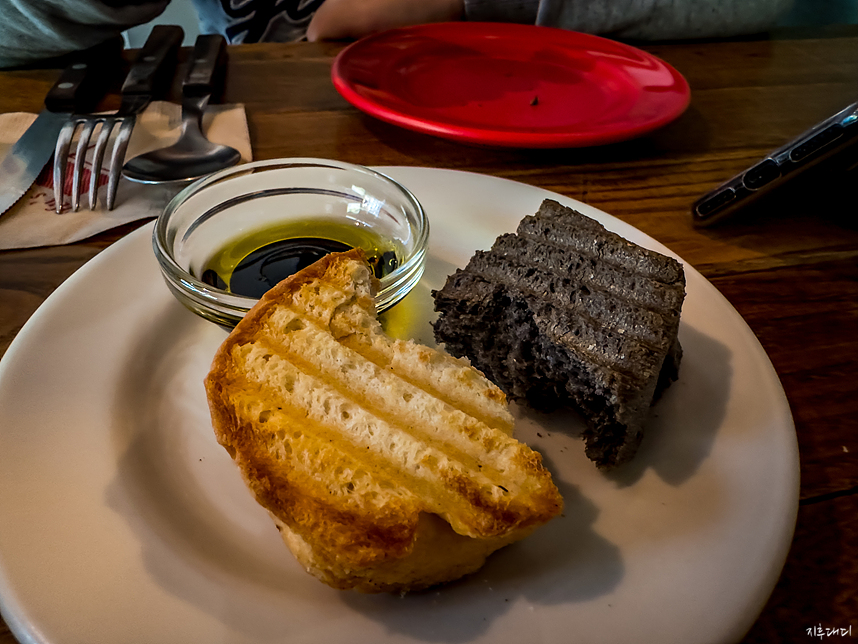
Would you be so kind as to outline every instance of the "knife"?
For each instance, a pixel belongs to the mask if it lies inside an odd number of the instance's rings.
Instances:
[[[73,112],[93,108],[105,93],[110,73],[120,59],[122,40],[113,39],[84,52],[64,70],[45,98],[45,108],[0,162],[0,216],[4,213],[26,193],[53,154],[58,134]]]

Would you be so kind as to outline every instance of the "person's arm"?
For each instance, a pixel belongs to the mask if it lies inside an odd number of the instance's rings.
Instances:
[[[75,51],[86,49],[118,35],[127,28],[148,22],[163,12],[170,0],[0,0],[0,68],[31,64]]]
[[[794,0],[372,0],[326,0],[309,25],[308,40],[358,38],[383,29],[421,23],[463,19],[473,21],[530,23],[629,39],[668,39],[730,36],[764,31],[772,27],[780,16],[789,10]]]
[[[353,39],[387,29],[418,24],[458,20],[464,17],[463,0],[326,0],[316,12],[308,27],[307,36],[309,41],[322,40]]]

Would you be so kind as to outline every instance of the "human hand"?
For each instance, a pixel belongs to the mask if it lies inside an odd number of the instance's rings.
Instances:
[[[356,39],[376,32],[397,27],[427,23],[460,20],[464,14],[464,0],[325,0],[313,17],[308,27],[307,36],[308,41],[325,40]]]

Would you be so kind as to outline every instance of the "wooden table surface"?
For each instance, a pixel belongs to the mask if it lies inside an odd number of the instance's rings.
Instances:
[[[633,141],[590,149],[541,151],[495,150],[461,145],[386,125],[348,106],[330,82],[330,66],[340,44],[248,45],[232,48],[225,100],[246,105],[255,159],[310,155],[369,165],[427,166],[468,170],[513,179],[567,195],[612,214],[659,240],[707,277],[743,316],[769,355],[785,389],[795,421],[801,460],[801,498],[794,540],[779,582],[745,642],[805,642],[810,627],[847,628],[858,638],[858,234],[856,201],[822,195],[789,203],[774,212],[709,230],[693,229],[688,210],[695,198],[831,113],[858,99],[858,28],[815,33],[783,33],[764,39],[646,45],[642,47],[674,65],[688,80],[692,89],[691,106],[682,117],[655,133]],[[0,252],[0,354],[36,309],[76,268],[137,226],[131,225],[70,246]],[[36,111],[58,72],[54,70],[0,72],[0,112]],[[0,621],[0,644],[16,641]]]

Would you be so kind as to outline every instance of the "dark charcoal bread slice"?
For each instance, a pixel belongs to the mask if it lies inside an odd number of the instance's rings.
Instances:
[[[636,245],[605,229],[601,224],[552,200],[545,200],[536,214],[523,219],[515,233],[500,236],[489,252],[478,251],[465,268],[450,276],[442,289],[433,293],[439,317],[434,324],[435,336],[455,356],[465,356],[509,395],[545,412],[564,405],[576,409],[588,423],[584,434],[586,455],[601,468],[609,469],[629,460],[638,448],[649,409],[663,389],[676,379],[681,351],[677,336],[681,308],[685,293],[685,276],[680,262]]]

